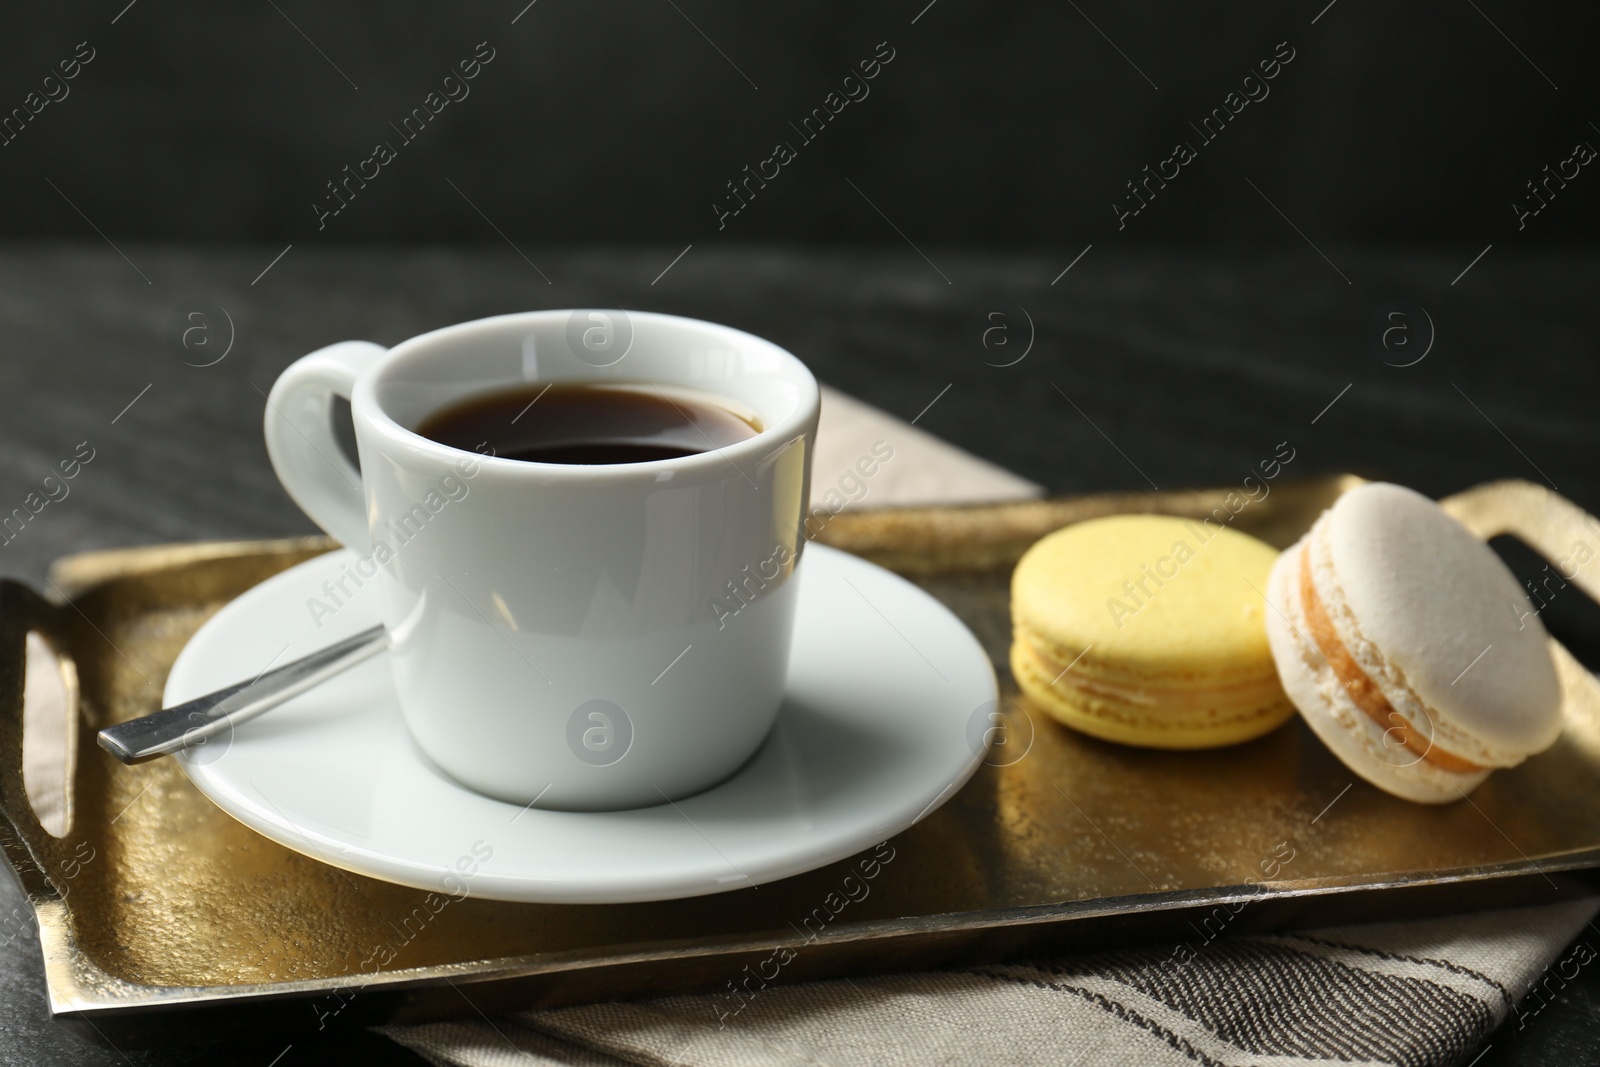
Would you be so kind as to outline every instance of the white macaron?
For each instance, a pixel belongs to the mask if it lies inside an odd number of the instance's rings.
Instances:
[[[1269,580],[1268,636],[1284,688],[1311,728],[1350,769],[1378,788],[1419,803],[1444,803],[1462,798],[1498,768],[1516,765],[1553,744],[1561,732],[1561,691],[1545,631],[1514,576],[1490,548],[1426,497],[1402,486],[1371,482],[1340,497],[1303,538],[1278,558]]]

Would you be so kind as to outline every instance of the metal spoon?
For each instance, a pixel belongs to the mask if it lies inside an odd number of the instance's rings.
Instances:
[[[231,685],[179,705],[100,730],[97,736],[99,745],[124,764],[133,764],[200,744],[212,736],[270,710],[388,647],[388,636],[384,626],[379,625],[251,679]]]

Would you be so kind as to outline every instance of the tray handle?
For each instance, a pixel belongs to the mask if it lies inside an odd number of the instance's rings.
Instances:
[[[1440,506],[1484,540],[1503,534],[1513,535],[1550,562],[1563,580],[1579,587],[1590,599],[1600,603],[1600,565],[1584,566],[1588,560],[1600,558],[1600,520],[1548,487],[1523,480],[1504,480],[1477,486],[1443,499]]]
[[[72,868],[72,827],[65,838],[57,838],[41,824],[27,795],[24,778],[23,728],[27,659],[26,642],[29,631],[41,634],[61,657],[72,647],[62,608],[51,603],[25,585],[10,579],[0,579],[0,840],[26,892],[33,898],[59,899],[64,895],[54,872]],[[69,794],[76,784],[68,780]],[[78,709],[69,707],[69,713],[76,714]]]

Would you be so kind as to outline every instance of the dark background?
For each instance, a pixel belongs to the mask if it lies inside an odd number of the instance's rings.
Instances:
[[[49,560],[74,551],[143,543],[311,532],[274,479],[259,438],[264,390],[300,354],[354,336],[389,344],[451,322],[528,308],[608,305],[689,314],[749,329],[793,350],[831,384],[1062,493],[1234,483],[1285,439],[1296,447],[1295,477],[1351,470],[1443,495],[1491,478],[1529,478],[1600,513],[1597,177],[1585,168],[1520,232],[1512,202],[1581,140],[1598,146],[1594,8],[1469,0],[1411,3],[979,4],[966,0],[784,6],[705,1],[311,4],[303,0],[108,3],[14,6],[0,25],[0,123],[86,40],[93,58],[0,154],[0,514],[16,506],[82,441],[97,451],[70,491],[0,549],[0,572],[41,586]],[[0,948],[0,1060],[57,1063],[270,1062],[280,1046],[149,1052],[89,1049],[47,1020],[37,944],[21,937]],[[1479,1065],[1578,1062],[1594,1048],[1600,977],[1588,970],[1525,1030],[1502,1029]],[[1210,145],[1190,129],[1282,41],[1296,56]],[[1399,299],[1426,310],[1436,341],[1421,364],[1374,344],[1373,316]],[[410,144],[391,130],[482,41],[495,58]],[[176,344],[173,314],[200,298],[227,312],[232,349],[219,364]],[[882,43],[896,56],[810,145],[791,130]],[[1600,610],[1572,592],[1552,601],[1544,620],[1593,667],[1600,663]],[[799,157],[720,230],[714,204],[782,139]],[[1182,139],[1199,155],[1121,230],[1113,206]],[[320,230],[315,204],[383,139],[398,155]],[[983,340],[997,313],[1015,330],[1027,312],[1036,346],[1021,364]],[[335,1045],[299,1044],[278,1065],[337,1061],[387,1047],[353,1038]],[[1507,556],[1525,577],[1542,563],[1513,548]],[[0,879],[0,907],[19,907],[14,886]]]
[[[95,50],[63,101],[47,105],[0,154],[0,218],[10,237],[97,238],[75,206],[113,241],[497,241],[492,225],[533,252],[541,242],[901,242],[868,198],[913,242],[1035,246],[1111,241],[1299,242],[1265,194],[1312,240],[1548,243],[1594,238],[1600,222],[1587,168],[1519,233],[1511,201],[1582,139],[1596,142],[1594,6],[1440,0],[1394,5],[1365,0],[1173,4],[906,2],[783,5],[684,0],[314,4],[293,0],[214,4],[105,0],[88,5],[15,5],[0,44],[0,114],[22,103],[82,40]],[[1285,40],[1296,57],[1211,145],[1191,128]],[[392,128],[485,40],[496,58],[411,144]],[[791,130],[885,40],[896,57],[811,145]],[[1111,204],[1183,139],[1200,154],[1144,213],[1119,230]],[[712,205],[745,165],[756,166],[783,139],[800,155],[720,232]],[[314,204],[383,139],[399,156],[320,231]]]

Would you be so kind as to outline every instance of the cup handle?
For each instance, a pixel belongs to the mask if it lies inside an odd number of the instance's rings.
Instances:
[[[346,341],[329,346],[299,358],[280,375],[269,394],[264,420],[264,435],[270,461],[285,490],[310,518],[342,544],[359,552],[368,551],[370,538],[360,472],[345,456],[334,435],[331,419],[332,399],[336,395],[349,400],[357,377],[388,350],[381,346],[367,341]]]

